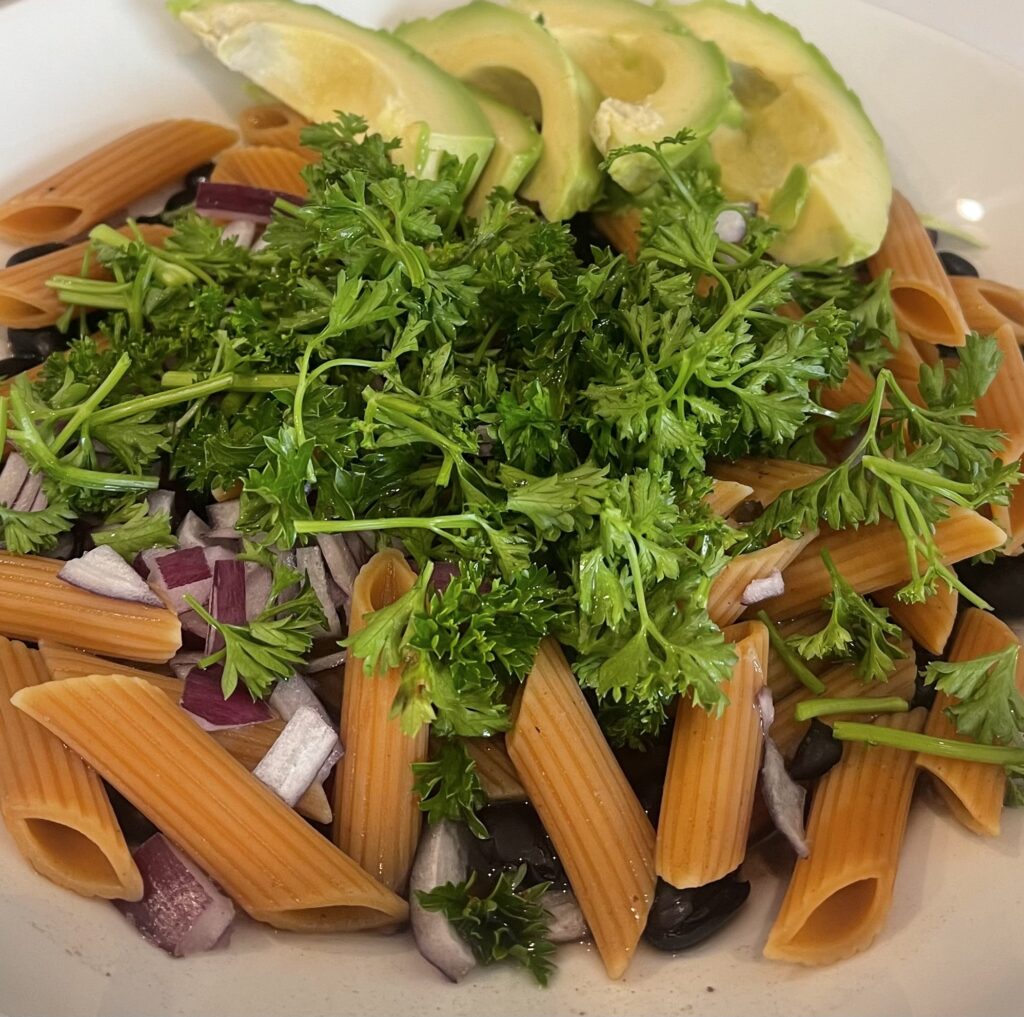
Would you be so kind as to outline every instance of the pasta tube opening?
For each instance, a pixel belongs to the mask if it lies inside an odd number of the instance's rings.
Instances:
[[[0,219],[0,225],[10,236],[29,238],[34,238],[59,234],[63,236],[72,236],[85,230],[93,224],[81,203],[64,202],[45,204],[36,198],[30,206],[22,209],[14,208]]]
[[[789,940],[789,946],[794,949],[820,950],[826,943],[838,952],[856,949],[863,926],[876,924],[888,908],[889,902],[881,893],[878,877],[867,877],[836,887],[808,916],[800,929]]]

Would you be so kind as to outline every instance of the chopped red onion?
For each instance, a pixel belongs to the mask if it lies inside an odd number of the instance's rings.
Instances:
[[[161,489],[152,491],[147,494],[147,513],[152,516],[162,514],[173,516],[174,512],[175,498],[175,492],[170,490]]]
[[[443,593],[454,578],[460,575],[460,569],[457,563],[445,562],[435,562],[430,579],[430,583],[434,590],[439,593]]]
[[[305,664],[303,669],[306,674],[313,674],[321,671],[330,670],[343,665],[346,659],[346,651],[342,650],[320,657],[316,657],[311,659]]]
[[[143,551],[138,554],[132,564],[132,566],[141,577],[148,580],[152,576],[156,558],[168,553],[167,548],[151,548]]]
[[[41,511],[48,507],[48,499],[40,481],[40,486],[30,507],[30,511],[36,512]]]
[[[180,615],[190,610],[184,598],[190,596],[203,606],[207,606],[213,587],[214,567],[219,560],[234,560],[234,555],[222,548],[211,548],[195,545],[170,551],[160,550],[151,559],[150,583],[162,593],[171,608]]]
[[[746,219],[740,212],[734,209],[726,209],[719,213],[714,223],[714,231],[721,240],[728,243],[738,244],[744,239],[747,229]]]
[[[410,877],[409,896],[411,926],[416,944],[423,957],[436,967],[453,982],[458,982],[476,966],[476,961],[470,948],[443,913],[427,911],[419,902],[418,893],[430,891],[441,885],[465,880],[468,869],[468,829],[447,819],[424,829]]]
[[[325,721],[315,709],[309,706],[300,706],[288,721],[281,733],[253,771],[253,775],[273,791],[292,808],[314,782],[338,743],[338,737],[332,725]]]
[[[57,575],[71,584],[95,593],[117,599],[135,602],[162,608],[163,604],[137,572],[109,545],[101,545],[87,552],[79,558],[68,560]]]
[[[752,605],[785,593],[785,583],[781,572],[777,569],[765,577],[753,580],[748,584],[741,595],[741,603],[745,605]]]
[[[589,930],[575,895],[569,890],[548,890],[540,900],[541,905],[549,912],[548,937],[552,943],[576,942],[588,936]]]
[[[213,585],[210,597],[209,613],[219,622],[234,625],[243,625],[246,621],[246,584],[244,563],[236,559],[215,561],[213,572]],[[207,652],[212,653],[222,648],[224,643],[219,631],[211,626],[207,639]]]
[[[37,499],[42,492],[42,477],[37,474],[29,473],[25,479],[18,493],[11,506],[14,510],[23,512],[32,511]]]
[[[218,664],[203,670],[193,668],[186,677],[180,704],[204,730],[217,730],[221,728],[245,726],[273,719],[273,714],[266,702],[252,699],[248,691],[240,684],[226,700],[221,687],[222,667]]]
[[[256,223],[248,220],[239,219],[227,223],[222,230],[221,235],[222,242],[234,241],[239,248],[251,248],[256,236]]]
[[[359,531],[342,534],[355,562],[360,567],[370,560],[376,549],[376,537],[373,531]]]
[[[275,202],[280,198],[298,206],[305,202],[301,197],[286,192],[235,184],[204,182],[200,183],[196,193],[195,208],[198,213],[218,218],[229,218],[235,221],[242,220],[257,223],[270,223]]]
[[[213,503],[207,507],[207,515],[211,528],[206,535],[207,539],[240,539],[242,535],[237,528],[241,505],[238,499]]]
[[[269,569],[254,562],[245,562],[246,597],[245,608],[247,621],[252,621],[267,607],[272,589],[272,574]]]
[[[179,614],[179,622],[182,628],[182,648],[188,650],[202,650],[205,656],[205,647],[210,630],[210,626],[195,611],[189,610]]]
[[[799,857],[807,857],[809,851],[806,839],[804,820],[804,809],[806,798],[806,790],[792,779],[787,772],[783,756],[769,733],[774,717],[774,705],[771,691],[766,687],[760,690],[757,697],[757,706],[760,713],[762,730],[764,734],[764,757],[762,765],[760,785],[763,799],[775,826],[787,839]]]
[[[180,548],[205,547],[210,528],[197,514],[190,510],[186,515],[176,533]]]
[[[25,459],[18,452],[12,452],[7,456],[0,474],[0,506],[11,508],[29,475],[29,468]]]
[[[342,534],[316,534],[316,541],[331,576],[346,599],[351,597],[353,584],[360,568]]]
[[[226,939],[235,916],[235,906],[196,865],[178,850],[161,834],[157,832],[132,853],[144,882],[144,897],[138,902],[114,901],[115,905],[148,941],[176,957],[183,957],[209,949]]]
[[[205,656],[204,650],[179,650],[167,664],[176,677],[184,681],[191,672]]]
[[[292,678],[277,682],[269,698],[270,706],[283,718],[289,722],[301,708],[313,709],[332,730],[336,730],[325,708],[305,679],[295,674]],[[334,746],[315,778],[315,783],[323,783],[343,754],[343,748],[336,736]]]
[[[338,638],[341,634],[341,626],[339,617],[330,596],[324,559],[319,550],[313,546],[296,550],[296,562],[298,570],[305,574],[321,605],[325,618],[325,625],[317,634]]]

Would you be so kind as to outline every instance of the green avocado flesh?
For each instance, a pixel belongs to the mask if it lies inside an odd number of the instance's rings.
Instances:
[[[420,19],[399,26],[397,35],[441,66],[446,71],[522,112],[539,124],[543,148],[535,166],[518,191],[523,198],[536,202],[547,219],[564,219],[590,207],[600,190],[599,155],[590,138],[590,128],[600,100],[597,90],[548,31],[522,13],[484,0],[476,0],[431,19]]]
[[[444,152],[466,161],[475,156],[478,174],[484,167],[495,140],[486,118],[463,85],[390,33],[362,28],[317,7],[283,0],[181,0],[171,5],[181,21],[225,64],[314,122],[333,119],[338,110],[363,115],[373,131],[403,140],[399,158],[411,173],[432,176]]]
[[[739,122],[720,125],[710,138],[713,155],[720,166],[723,190],[734,200],[751,200],[783,229],[772,254],[790,264],[835,259],[846,265],[875,253],[885,233],[892,188],[889,169],[882,142],[855,95],[819,50],[804,40],[794,27],[750,5],[740,6],[718,0],[701,0],[693,4],[668,8],[688,30],[719,47],[732,67],[733,94],[744,112]]]
[[[630,144],[652,144],[687,127],[702,139],[718,124],[730,100],[728,67],[719,50],[682,29],[671,14],[631,0],[512,0],[512,7],[542,21],[544,25],[602,93],[602,100],[591,126],[591,136],[602,154]],[[654,162],[641,154],[618,158],[609,173],[625,189],[636,192],[650,185],[657,171]]]

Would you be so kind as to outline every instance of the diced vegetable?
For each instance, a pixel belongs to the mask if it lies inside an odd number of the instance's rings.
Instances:
[[[210,597],[210,613],[217,621],[235,625],[244,624],[247,620],[246,597],[246,576],[244,563],[235,559],[218,561],[214,563],[212,591]],[[215,652],[223,647],[223,638],[216,629],[211,628],[208,635],[206,648],[208,653]]]
[[[13,505],[29,473],[28,464],[22,456],[15,452],[11,452],[7,457],[0,472],[0,505],[9,507]],[[0,454],[4,451],[0,448]]]
[[[809,851],[806,839],[804,819],[804,807],[806,799],[806,790],[792,779],[786,770],[783,756],[768,732],[774,720],[774,705],[771,691],[766,687],[760,690],[757,700],[764,737],[764,756],[761,773],[761,792],[773,823],[789,842],[799,857],[807,857]]]
[[[122,559],[118,553],[108,546],[102,545],[87,552],[79,558],[68,560],[57,575],[66,582],[91,592],[121,600],[131,601],[161,608],[162,603],[136,571]]]
[[[752,605],[779,595],[785,592],[785,585],[782,574],[777,568],[767,576],[759,579],[755,579],[750,582],[741,594],[741,603],[745,605]]]
[[[265,784],[292,808],[316,779],[322,768],[338,746],[338,737],[334,728],[311,706],[301,706],[295,712],[269,750],[253,771],[253,775]]]
[[[273,714],[267,703],[261,700],[254,700],[243,686],[236,688],[232,694],[225,699],[221,686],[222,669],[220,665],[213,665],[205,670],[194,668],[186,676],[180,705],[206,730],[215,730],[226,727],[235,727],[264,722],[271,719]]]
[[[319,550],[313,546],[296,550],[296,561],[298,569],[306,575],[324,613],[326,624],[321,634],[337,638],[341,636],[341,623],[336,609],[331,599],[324,559]]]
[[[283,192],[242,185],[204,181],[200,183],[196,193],[195,206],[197,212],[219,218],[228,218],[236,222],[241,220],[257,223],[267,223],[271,221],[272,211],[277,200],[282,199],[299,206],[305,202],[301,197]]]

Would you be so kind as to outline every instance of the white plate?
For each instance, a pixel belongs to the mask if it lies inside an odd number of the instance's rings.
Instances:
[[[18,857],[0,825],[0,1013],[11,1015],[231,1015],[440,1013],[486,1017],[508,1014],[837,1014],[1018,1015],[1024,998],[1024,958],[1019,929],[1024,906],[1021,854],[1024,814],[1008,813],[1000,840],[982,842],[955,824],[941,807],[920,798],[915,802],[891,916],[871,951],[829,969],[811,970],[765,962],[759,955],[772,916],[778,906],[787,862],[782,855],[752,861],[752,900],[733,926],[707,944],[673,959],[642,947],[625,980],[609,983],[594,953],[577,948],[561,950],[559,972],[548,990],[535,989],[518,970],[479,971],[460,987],[449,986],[415,951],[410,939],[363,936],[299,937],[243,923],[228,950],[175,962],[138,938],[110,905],[80,900],[37,877]],[[1024,76],[946,37],[852,0],[777,0],[766,5],[794,21],[830,56],[865,101],[889,147],[897,182],[922,209],[955,220],[959,198],[979,201],[986,215],[975,227],[992,246],[972,256],[985,273],[1024,285],[1020,238],[1024,231],[1024,139],[1018,112],[1024,105]],[[227,119],[247,102],[244,87],[175,26],[156,0],[10,0],[0,4],[0,103],[5,149],[0,167],[0,196],[38,178],[91,145],[147,120],[182,115]],[[427,5],[410,0],[336,0],[333,8],[355,19],[384,24]]]

